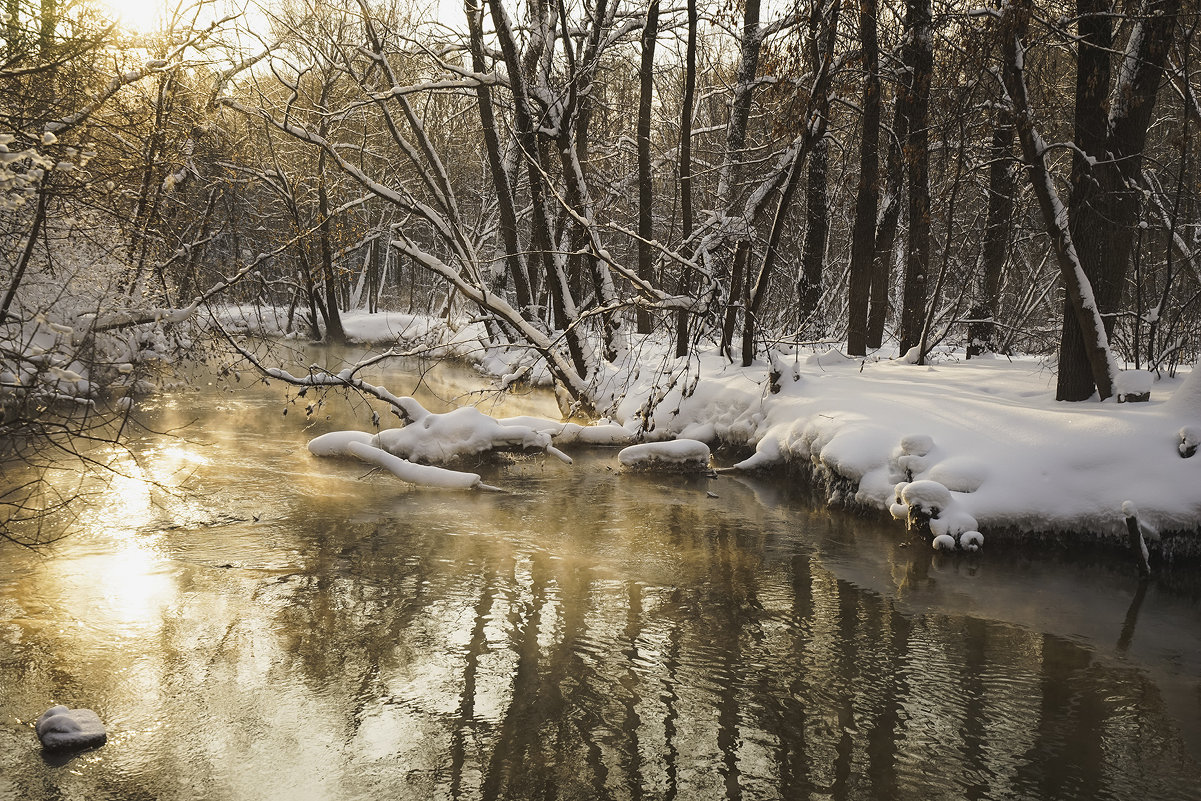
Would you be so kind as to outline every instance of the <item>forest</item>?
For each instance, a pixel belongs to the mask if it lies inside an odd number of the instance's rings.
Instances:
[[[455,325],[483,323],[488,346],[530,354],[516,379],[542,364],[570,410],[592,410],[603,366],[642,342],[668,343],[680,359],[716,350],[732,363],[749,365],[778,349],[825,343],[854,356],[889,354],[919,364],[940,344],[980,353],[1042,355],[1057,371],[1057,400],[1125,399],[1117,375],[1127,366],[1170,374],[1196,360],[1201,321],[1201,178],[1192,140],[1201,115],[1200,11],[1181,0],[983,0],[978,4],[932,0],[628,3],[611,0],[471,0],[440,15],[413,2],[292,0],[239,9],[217,0],[180,0],[146,29],[117,25],[95,0],[5,0],[0,28],[0,393],[9,450],[88,427],[46,413],[123,388],[147,389],[160,369],[199,350],[209,309],[242,303],[282,311],[291,326],[313,340],[344,342],[343,313],[360,309],[417,312]]]

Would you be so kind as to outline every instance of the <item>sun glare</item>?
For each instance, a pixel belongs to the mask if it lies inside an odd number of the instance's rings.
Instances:
[[[165,0],[98,0],[99,4],[109,17],[115,21],[122,27],[132,32],[149,32],[160,28],[165,10]]]

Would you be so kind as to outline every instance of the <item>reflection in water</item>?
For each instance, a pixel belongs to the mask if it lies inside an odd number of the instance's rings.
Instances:
[[[87,512],[87,526],[45,557],[8,549],[0,576],[0,741],[0,798],[418,799],[1093,798],[1198,798],[1201,779],[1193,722],[1201,709],[1197,599],[1162,591],[1106,569],[1006,561],[952,561],[894,544],[895,532],[814,510],[788,482],[618,475],[612,454],[582,454],[573,468],[537,459],[483,468],[509,495],[474,495],[410,489],[351,464],[312,461],[302,450],[307,434],[281,415],[279,396],[261,394],[223,402],[181,396],[179,404],[215,406],[193,442],[152,439],[137,451],[141,474],[165,484],[183,474],[191,496],[120,482]],[[110,727],[110,744],[57,769],[42,762],[28,722],[53,702],[95,707]],[[192,413],[167,406],[159,412],[163,426]]]

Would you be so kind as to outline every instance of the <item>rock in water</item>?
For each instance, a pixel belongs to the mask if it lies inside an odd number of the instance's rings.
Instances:
[[[36,723],[36,732],[43,746],[47,749],[55,750],[80,749],[103,745],[107,737],[105,727],[96,713],[90,709],[70,709],[60,704],[49,709],[39,717]]]

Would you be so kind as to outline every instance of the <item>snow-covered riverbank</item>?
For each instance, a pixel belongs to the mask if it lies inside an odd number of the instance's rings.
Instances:
[[[1038,358],[988,356],[966,360],[961,352],[935,352],[931,364],[919,366],[881,355],[851,360],[832,346],[776,353],[772,362],[741,368],[712,353],[688,359],[670,359],[662,345],[649,340],[629,349],[609,373],[594,380],[596,407],[642,439],[688,438],[755,451],[733,467],[742,471],[801,465],[828,488],[830,502],[906,515],[910,508],[937,512],[933,532],[955,538],[966,532],[1069,534],[1068,541],[1126,538],[1126,510],[1136,509],[1153,551],[1198,553],[1201,527],[1201,456],[1184,458],[1201,433],[1201,378],[1159,378],[1153,381],[1149,403],[1054,402],[1054,372]],[[474,359],[485,373],[510,376],[517,367],[511,358],[481,351],[469,333],[454,335],[424,317],[386,315],[350,315],[345,322],[351,337],[362,343],[422,343],[437,353]],[[279,326],[238,325],[238,329],[279,335]],[[1156,543],[1156,532],[1184,534]]]

